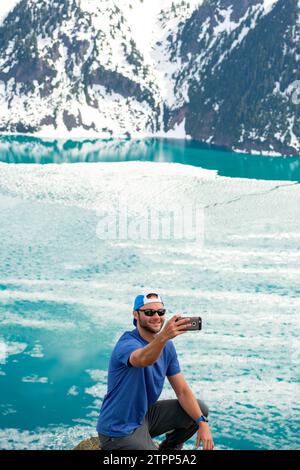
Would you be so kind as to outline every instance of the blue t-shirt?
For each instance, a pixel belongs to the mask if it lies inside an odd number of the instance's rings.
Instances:
[[[112,437],[119,437],[131,434],[136,428],[140,426],[148,410],[157,400],[161,394],[166,376],[171,376],[179,373],[180,369],[175,348],[172,341],[168,340],[163,349],[158,359],[153,365],[142,368],[138,368],[131,365],[128,360],[132,352],[137,349],[145,347],[149,342],[140,336],[138,329],[136,327],[134,330],[125,332],[120,338],[115,346],[110,359],[108,373],[108,384],[107,393],[104,398],[101,409],[97,425],[97,432]]]

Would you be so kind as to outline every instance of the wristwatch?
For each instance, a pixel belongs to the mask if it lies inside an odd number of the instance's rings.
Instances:
[[[204,422],[208,423],[209,422],[207,418],[205,416],[201,415],[202,416],[197,419],[196,420],[196,421],[198,424],[203,421]]]

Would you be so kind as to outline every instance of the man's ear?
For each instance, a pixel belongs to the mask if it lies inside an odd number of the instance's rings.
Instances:
[[[136,320],[138,319],[138,312],[135,310],[133,310],[133,315]]]

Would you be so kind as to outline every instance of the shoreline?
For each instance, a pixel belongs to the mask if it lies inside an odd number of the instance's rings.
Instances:
[[[108,136],[104,134],[98,134],[94,133],[86,135],[74,135],[74,133],[59,134],[55,135],[45,133],[34,133],[0,132],[0,143],[2,137],[15,138],[26,138],[38,141],[40,140],[51,143],[58,142],[62,143],[71,142],[85,143],[88,142],[94,143],[100,141],[107,142],[111,142],[115,141],[120,142],[124,142],[152,140],[172,140],[188,142],[194,142],[199,145],[199,149],[216,150],[222,151],[228,153],[240,154],[252,156],[289,158],[296,158],[300,157],[300,154],[287,153],[283,154],[279,152],[268,150],[262,151],[234,148],[236,147],[230,148],[226,146],[218,145],[199,140],[193,139],[188,135],[184,136],[178,135],[168,135],[168,133],[144,134],[129,136],[119,135],[121,136]]]

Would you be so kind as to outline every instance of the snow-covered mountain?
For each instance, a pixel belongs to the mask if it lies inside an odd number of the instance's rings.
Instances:
[[[295,154],[300,152],[299,74],[300,42],[300,0],[28,0],[12,0],[12,9],[5,15],[0,28],[0,131],[26,133],[56,137],[67,136],[71,137],[94,136],[105,137],[186,136],[209,143],[245,151],[271,152]]]
[[[299,1],[293,0],[209,0],[190,17],[176,41],[181,41],[181,55],[184,65],[176,76],[177,88],[182,90],[187,82],[188,104],[185,108],[185,131],[196,139],[245,150],[267,151],[291,154],[300,152],[300,119],[299,96],[300,20],[300,12]],[[171,119],[177,119],[172,108]]]

